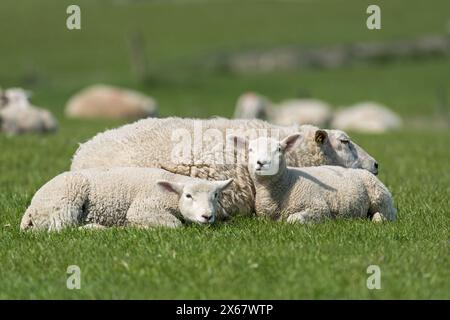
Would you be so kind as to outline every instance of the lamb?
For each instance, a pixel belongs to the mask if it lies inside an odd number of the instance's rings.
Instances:
[[[117,119],[134,119],[150,117],[155,117],[157,112],[157,102],[152,98],[135,91],[100,84],[88,87],[83,90],[69,99],[66,105],[66,116],[73,118],[94,118]]]
[[[235,119],[259,119],[266,120],[269,110],[271,106],[271,102],[265,97],[254,92],[246,92],[239,97],[236,106],[234,116]]]
[[[366,169],[375,174],[378,172],[378,164],[370,155],[356,144],[342,131],[324,130],[311,126],[301,126],[283,127],[275,126],[261,120],[232,120],[220,118],[204,120],[176,118],[165,118],[163,119],[146,119],[101,133],[79,147],[72,160],[71,171],[89,168],[110,167],[150,167],[161,168],[173,173],[210,180],[219,180],[234,179],[233,187],[225,191],[219,204],[218,218],[222,219],[238,213],[249,214],[254,213],[254,187],[247,169],[246,154],[242,158],[234,157],[233,152],[228,150],[225,137],[229,133],[241,134],[251,136],[256,134],[273,133],[284,137],[299,131],[304,138],[296,150],[288,155],[288,164],[292,166],[310,166],[329,164]],[[233,161],[226,161],[231,152]]]
[[[270,137],[260,137],[249,142],[244,138],[236,136],[229,137],[239,141],[240,146],[248,144],[249,157],[248,168],[256,190],[255,201],[255,210],[257,215],[286,221],[304,223],[322,220],[326,218],[349,217],[369,218],[374,221],[391,220],[396,220],[396,212],[390,192],[377,178],[366,170],[345,168],[337,166],[324,166],[301,168],[286,167],[286,153],[293,149],[301,134],[295,133],[285,138],[281,141]]]
[[[148,168],[114,168],[110,169],[90,169],[74,172],[65,172],[52,179],[37,191],[23,217],[20,226],[20,230],[36,230],[59,231],[65,228],[79,226],[83,228],[101,228],[113,226],[130,226],[146,228],[159,226],[172,227],[177,227],[181,225],[183,220],[203,224],[213,223],[216,217],[217,203],[221,192],[231,184],[232,180],[214,182],[173,174],[160,169]]]
[[[332,121],[331,126],[337,129],[368,133],[383,133],[392,130],[400,129],[402,125],[402,121],[400,117],[386,107],[374,102],[363,102],[353,106],[336,112]]]
[[[29,100],[29,93],[20,88],[11,88],[4,91],[0,92],[0,117],[1,131],[5,132],[12,135],[30,132],[40,133],[53,132],[57,130],[58,125],[56,120],[51,113],[47,110],[36,107],[30,104]]]

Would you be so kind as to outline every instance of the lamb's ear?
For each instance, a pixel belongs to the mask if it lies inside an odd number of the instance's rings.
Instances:
[[[292,134],[282,140],[280,144],[283,151],[283,152],[287,152],[293,149],[293,147],[297,144],[300,139],[301,135],[300,133],[294,133],[296,134]]]
[[[180,195],[183,193],[183,185],[179,183],[171,182],[164,180],[159,180],[158,182],[157,180],[157,184],[163,191],[168,192],[172,192],[177,194]]]
[[[222,191],[229,187],[233,181],[233,179],[227,179],[229,180],[217,181],[215,182],[218,191]]]
[[[323,144],[327,138],[328,136],[327,132],[324,130],[323,130],[320,129],[315,132],[315,139],[316,143],[321,144]]]
[[[248,142],[248,141],[249,140],[244,137],[239,136],[235,135],[227,135],[227,140],[233,144],[233,149],[236,142],[237,144],[237,149],[245,149]]]

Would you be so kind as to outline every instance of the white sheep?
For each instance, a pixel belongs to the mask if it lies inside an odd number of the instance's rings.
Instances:
[[[236,106],[234,114],[234,119],[262,119],[266,121],[269,110],[271,106],[271,102],[265,97],[261,95],[254,92],[246,92],[239,97]]]
[[[221,191],[229,186],[232,180],[214,182],[173,174],[160,169],[144,168],[113,168],[111,169],[91,169],[74,172],[66,172],[55,177],[37,191],[23,217],[20,226],[21,230],[37,230],[58,231],[67,227],[81,226],[87,228],[97,228],[115,226],[123,226],[152,227],[157,226],[176,227],[181,225],[183,220],[204,224],[215,222],[217,203]]]
[[[311,166],[329,164],[366,169],[376,174],[378,165],[374,159],[348,137],[343,131],[324,130],[311,126],[278,127],[261,120],[232,120],[220,118],[207,120],[174,118],[163,119],[146,119],[101,133],[79,147],[73,158],[71,170],[79,170],[89,168],[130,166],[131,167],[152,167],[161,168],[174,173],[211,180],[219,180],[234,179],[233,187],[225,191],[220,203],[219,217],[225,217],[237,213],[250,214],[254,212],[254,187],[248,172],[245,158],[241,163],[220,162],[230,154],[224,142],[228,133],[242,134],[251,137],[256,133],[279,131],[280,138],[299,131],[304,138],[295,150],[288,155],[288,164],[294,166]],[[187,158],[177,158],[177,150],[187,148]]]
[[[57,122],[53,115],[47,110],[31,105],[28,99],[29,99],[30,94],[21,88],[11,88],[0,92],[0,126],[2,131],[8,134],[17,134],[30,132],[41,133],[56,131],[58,126]]]
[[[395,130],[401,128],[402,124],[401,118],[391,110],[384,106],[374,102],[362,102],[350,107],[335,112],[331,125],[334,128],[358,132],[371,133],[383,133],[391,130]]]
[[[66,105],[66,116],[73,118],[95,118],[118,119],[136,119],[156,116],[157,108],[156,102],[153,98],[132,90],[119,88],[112,86],[99,84],[88,87],[84,89],[69,99]]]
[[[365,170],[344,168],[336,166],[324,166],[301,168],[286,167],[286,153],[293,149],[297,140],[302,136],[298,134],[294,134],[280,140],[268,137],[262,137],[249,141],[244,138],[236,136],[230,136],[239,141],[241,146],[248,144],[249,157],[248,164],[248,169],[255,186],[255,211],[257,215],[295,222],[302,223],[321,220],[325,218],[350,217],[370,218],[374,221],[387,220],[395,220],[396,212],[390,192],[374,175]]]
[[[269,121],[277,125],[308,124],[318,126],[320,127],[327,126],[332,116],[331,108],[327,103],[317,99],[293,99],[289,100],[286,100],[271,108],[269,114]]]

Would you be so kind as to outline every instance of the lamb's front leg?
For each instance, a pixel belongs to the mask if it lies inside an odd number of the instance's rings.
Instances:
[[[305,209],[305,210],[294,213],[288,216],[286,220],[289,223],[299,223],[303,224],[310,223],[314,223],[319,222],[329,215],[329,212],[325,210],[325,211],[321,212],[321,211],[309,209]]]
[[[129,226],[141,228],[164,227],[175,228],[181,226],[182,222],[169,212],[160,208],[156,205],[155,201],[150,199],[145,199],[141,200],[137,200],[132,204],[127,213],[127,225]]]

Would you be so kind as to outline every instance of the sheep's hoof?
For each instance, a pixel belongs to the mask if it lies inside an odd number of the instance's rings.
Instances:
[[[384,221],[385,220],[383,216],[378,212],[376,212],[372,217],[371,221],[375,223],[380,223]]]
[[[78,229],[85,229],[92,230],[96,229],[94,230],[99,230],[106,229],[106,227],[102,225],[93,223],[89,224],[87,224],[79,227]]]

